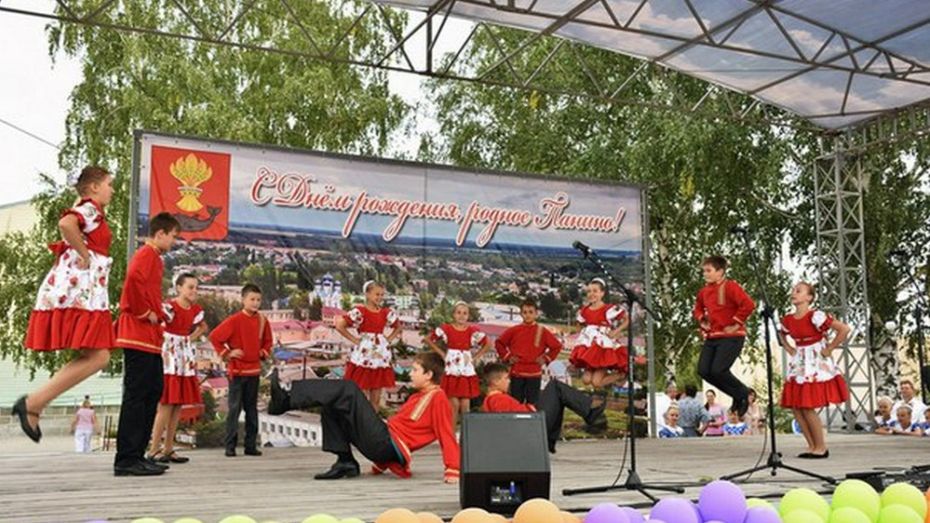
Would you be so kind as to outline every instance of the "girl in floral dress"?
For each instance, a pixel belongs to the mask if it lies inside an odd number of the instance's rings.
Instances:
[[[149,457],[163,463],[187,463],[189,458],[177,455],[173,448],[174,439],[183,405],[201,404],[201,397],[195,362],[195,343],[207,330],[203,309],[196,302],[199,282],[195,275],[188,273],[182,273],[176,279],[177,298],[169,301],[163,307],[167,320],[162,348],[163,372],[164,382],[163,391],[154,423]],[[164,434],[164,447],[160,446]]]
[[[624,310],[616,305],[605,303],[606,287],[604,280],[595,277],[587,286],[587,305],[578,312],[577,319],[582,328],[570,357],[570,363],[576,368],[583,370],[582,378],[584,383],[596,387],[605,387],[615,382],[625,379],[628,371],[628,349],[618,339],[629,323]]]
[[[367,281],[363,287],[367,302],[363,305],[358,305],[341,317],[336,319],[335,329],[354,345],[347,359],[345,369],[345,378],[354,381],[365,393],[371,403],[376,409],[380,408],[383,389],[395,385],[395,376],[392,364],[393,354],[389,345],[401,334],[397,314],[391,308],[382,306],[385,292],[384,286],[374,281]],[[383,334],[388,327],[392,329],[390,335]],[[350,333],[349,328],[355,328],[357,335]]]
[[[465,302],[457,302],[453,308],[453,323],[445,323],[436,328],[426,340],[431,349],[445,358],[445,368],[441,383],[441,387],[449,398],[453,414],[453,427],[456,423],[458,414],[470,412],[470,400],[479,396],[480,392],[479,382],[473,361],[479,361],[491,346],[490,339],[475,326],[468,323],[470,308]],[[476,346],[481,347],[473,358],[471,349]],[[444,348],[437,345],[441,341]]]
[[[848,399],[847,385],[831,356],[832,352],[845,341],[851,328],[828,314],[811,308],[816,294],[811,283],[801,282],[794,286],[791,297],[795,312],[782,318],[779,333],[782,343],[791,357],[781,399],[781,406],[792,409],[808,445],[808,450],[798,457],[809,459],[822,459],[830,456],[826,446],[822,422],[816,410],[829,404],[842,404]],[[832,340],[827,341],[827,335],[832,330],[835,334]]]
[[[116,345],[108,294],[108,278],[112,260],[109,256],[111,237],[104,210],[111,200],[113,192],[112,177],[104,168],[90,166],[83,169],[75,186],[80,200],[64,212],[58,224],[63,239],[49,246],[56,258],[51,269],[42,282],[29,322],[25,343],[27,349],[42,351],[73,349],[79,351],[79,355],[63,367],[46,383],[31,393],[20,397],[13,406],[13,414],[19,418],[21,428],[33,441],[39,442],[42,434],[39,425],[39,414],[52,400],[107,366],[110,350]]]

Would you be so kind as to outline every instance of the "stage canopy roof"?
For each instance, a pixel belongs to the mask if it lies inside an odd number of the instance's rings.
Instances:
[[[556,36],[641,58],[744,94],[798,115],[825,129],[840,129],[854,126],[872,118],[930,100],[930,0],[791,0],[771,1],[723,0],[373,0],[377,3],[453,16]]]

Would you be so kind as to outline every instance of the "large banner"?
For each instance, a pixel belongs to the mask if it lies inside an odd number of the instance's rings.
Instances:
[[[451,304],[462,299],[473,306],[473,320],[492,337],[519,320],[519,302],[525,296],[535,297],[541,305],[542,321],[571,344],[569,329],[583,297],[579,284],[594,275],[571,245],[577,240],[597,250],[627,283],[640,288],[644,279],[643,238],[643,196],[639,187],[528,175],[474,171],[444,166],[322,153],[139,132],[136,136],[136,239],[142,241],[149,216],[165,211],[175,215],[183,226],[182,241],[166,258],[166,280],[181,272],[195,272],[201,279],[203,292],[233,302],[240,286],[248,280],[263,286],[265,307],[275,329],[279,354],[313,354],[326,361],[326,372],[339,372],[338,356],[348,348],[332,329],[332,318],[363,299],[362,284],[372,278],[386,284],[388,303],[400,313],[405,328],[404,343],[419,348],[426,326],[448,316]]]

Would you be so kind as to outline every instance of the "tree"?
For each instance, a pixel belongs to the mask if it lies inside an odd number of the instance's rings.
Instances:
[[[295,56],[241,50],[144,34],[125,33],[77,24],[51,24],[48,31],[51,56],[61,52],[81,59],[84,79],[73,90],[59,162],[66,171],[75,172],[86,163],[102,164],[115,174],[115,194],[106,214],[113,230],[111,304],[115,307],[126,268],[133,128],[295,147],[368,154],[383,152],[406,114],[406,104],[388,92],[386,74],[339,64],[305,60]],[[8,292],[6,278],[0,286],[9,307],[0,337],[0,354],[28,368],[56,369],[71,355],[69,351],[41,354],[21,349],[25,328],[38,285],[52,262],[43,245],[57,238],[56,222],[61,211],[75,200],[72,190],[46,182],[44,192],[35,200],[41,219],[38,228],[26,238],[0,238],[0,273],[19,284]],[[341,56],[350,51],[373,54],[386,51],[389,40],[386,24],[367,16],[340,43],[335,40],[365,5],[349,3],[290,2],[299,19],[314,20],[315,42]],[[313,45],[282,2],[269,2],[242,18],[231,28],[243,42],[281,47]],[[96,20],[103,24],[175,27],[190,23],[178,9],[164,9],[161,3],[120,2],[120,8],[102,11]],[[194,15],[212,27],[232,18],[238,3],[219,0],[198,1]],[[69,1],[69,7],[80,13],[91,12],[98,1]],[[390,14],[391,22],[398,27],[400,15]]]
[[[323,304],[321,299],[319,296],[315,296],[309,308],[307,315],[307,319],[313,321],[322,321],[322,314]]]

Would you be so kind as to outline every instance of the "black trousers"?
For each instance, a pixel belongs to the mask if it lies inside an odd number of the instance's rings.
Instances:
[[[511,381],[510,385],[509,394],[522,403],[536,404],[539,402],[541,385],[541,378],[531,378],[511,377]]]
[[[567,408],[584,419],[587,424],[595,421],[590,418],[592,407],[592,397],[570,386],[555,380],[550,380],[542,393],[536,406],[538,411],[545,412],[548,442],[551,448],[560,439],[565,409]]]
[[[352,444],[369,460],[376,463],[400,462],[400,458],[395,448],[386,424],[379,416],[356,383],[348,380],[333,380],[310,379],[291,382],[290,409],[300,409],[312,407],[322,407],[321,421],[323,432],[323,450],[343,457],[351,455]]]
[[[228,412],[226,420],[226,429],[225,444],[227,450],[233,450],[237,447],[238,431],[238,420],[241,412],[245,410],[245,435],[244,448],[249,449],[257,449],[258,415],[257,405],[259,382],[259,376],[236,376],[230,378],[228,394]]]
[[[748,388],[731,373],[730,369],[739,356],[745,341],[743,337],[735,337],[731,338],[718,338],[705,340],[698,363],[698,374],[706,381],[735,400],[748,398]]]
[[[118,467],[128,467],[144,459],[144,454],[152,434],[152,430],[163,388],[162,355],[129,349],[123,349],[124,370],[123,391],[117,434],[117,449],[114,465]]]

